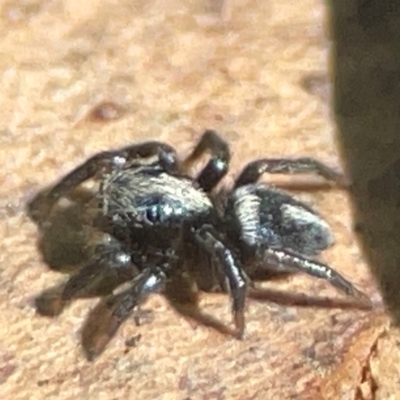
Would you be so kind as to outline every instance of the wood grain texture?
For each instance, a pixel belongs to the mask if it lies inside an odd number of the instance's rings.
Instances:
[[[375,383],[390,388],[390,381],[376,378],[385,370],[381,362],[364,355],[375,345],[376,332],[389,332],[393,344],[397,333],[390,331],[387,318],[380,309],[374,312],[289,306],[266,301],[248,301],[246,340],[237,341],[200,326],[194,327],[173,312],[163,297],[154,296],[144,308],[152,313],[141,327],[127,321],[102,356],[94,363],[86,362],[79,347],[79,330],[95,300],[77,301],[55,320],[37,316],[31,303],[34,296],[65,278],[48,268],[38,247],[38,229],[25,213],[25,204],[32,195],[95,152],[150,138],[168,141],[185,155],[204,128],[217,128],[232,144],[233,156],[231,180],[242,164],[256,157],[313,155],[330,164],[339,167],[326,93],[327,59],[330,44],[324,34],[324,7],[318,0],[285,1],[243,0],[214,2],[173,0],[144,2],[139,0],[41,1],[9,1],[1,6],[0,39],[0,65],[2,84],[0,94],[0,158],[4,164],[0,177],[0,281],[0,397],[7,399],[152,399],[336,399],[338,376],[348,381],[355,399],[363,380],[361,372],[339,374],[362,334],[366,338],[360,360],[369,360]],[[324,255],[324,259],[379,302],[379,295],[354,240],[347,193],[333,190],[306,194],[302,197],[318,208],[334,228],[338,244]],[[311,297],[341,297],[325,283],[297,275],[284,282],[265,284],[266,288],[306,294]],[[46,251],[54,253],[53,264],[73,262],[76,250],[71,217],[65,220],[66,227],[53,234],[59,245]],[[227,296],[203,295],[202,307],[226,323],[231,323]],[[140,333],[141,337],[135,348],[127,347],[124,342]]]

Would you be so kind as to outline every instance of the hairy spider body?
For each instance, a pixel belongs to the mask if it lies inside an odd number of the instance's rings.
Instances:
[[[283,191],[257,182],[262,173],[290,173],[315,172],[336,183],[340,183],[343,177],[323,164],[310,158],[290,159],[261,159],[248,164],[236,180],[233,190],[216,190],[217,185],[228,171],[230,156],[228,144],[215,131],[206,131],[189,157],[181,163],[172,147],[160,142],[148,142],[127,147],[117,151],[99,153],[74,170],[48,191],[42,205],[32,202],[32,208],[42,212],[47,217],[56,202],[87,179],[100,178],[100,184],[96,195],[92,201],[89,224],[101,233],[100,240],[96,243],[91,261],[68,279],[56,301],[58,308],[46,308],[41,297],[37,301],[37,310],[43,314],[57,314],[67,302],[76,298],[105,296],[88,318],[83,330],[82,343],[88,359],[92,359],[101,353],[122,322],[127,319],[150,294],[156,292],[163,292],[177,310],[188,317],[197,319],[209,325],[215,325],[215,321],[198,308],[197,291],[223,290],[230,292],[236,337],[242,337],[245,329],[244,309],[246,293],[251,281],[272,273],[304,272],[326,280],[340,290],[364,303],[370,300],[332,268],[314,259],[334,242],[329,225],[310,207]],[[187,177],[189,166],[206,152],[212,153],[208,162],[196,178]]]
[[[119,240],[123,242],[128,239],[132,242],[142,242],[146,243],[159,241],[157,245],[166,241],[166,246],[170,247],[171,238],[176,238],[183,223],[193,221],[204,215],[208,215],[213,209],[212,202],[206,194],[197,188],[193,181],[183,176],[179,177],[171,175],[160,166],[153,164],[132,169],[130,168],[115,172],[108,176],[101,186],[98,198],[101,211],[101,216],[107,219],[111,234]]]

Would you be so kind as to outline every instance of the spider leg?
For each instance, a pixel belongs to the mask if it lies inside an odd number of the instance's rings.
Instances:
[[[150,294],[160,292],[164,290],[166,278],[160,268],[154,267],[149,267],[143,271],[128,283],[128,288],[124,284],[121,289],[117,289],[114,294],[108,296],[99,302],[86,321],[82,331],[82,343],[84,351],[88,360],[93,360],[101,353],[112,338],[122,323],[130,316],[134,309],[144,302],[148,298]]]
[[[129,253],[121,249],[111,248],[107,248],[101,249],[97,249],[98,254],[96,260],[86,265],[82,268],[69,279],[64,287],[62,298],[65,302],[77,298],[95,297],[110,294],[112,290],[122,283],[128,281],[138,274],[138,270],[131,262],[131,258]]]
[[[346,180],[343,174],[338,172],[321,162],[312,158],[304,157],[305,158],[289,159],[261,159],[250,162],[243,170],[235,182],[235,188],[257,182],[261,175],[265,173],[276,174],[290,174],[311,173],[315,173],[321,176],[328,181],[330,181],[340,186],[347,186]]]
[[[212,191],[213,189],[226,174],[229,168],[230,154],[229,145],[220,137],[216,131],[212,130],[206,130],[203,134],[200,140],[192,152],[183,163],[184,170],[186,170],[200,157],[206,152],[211,152],[211,157],[207,164],[196,179],[202,189],[206,192]]]
[[[268,248],[264,250],[263,259],[267,269],[271,269],[278,272],[302,272],[314,277],[326,280],[333,286],[347,295],[351,296],[361,304],[371,306],[372,304],[368,296],[354,287],[351,283],[335,270],[323,263],[305,258],[300,255],[287,251]]]
[[[221,334],[233,336],[235,333],[233,330],[226,326],[214,317],[202,311],[199,306],[199,292],[195,280],[187,270],[183,268],[185,263],[181,260],[179,260],[180,266],[176,264],[171,273],[166,285],[165,295],[174,310],[187,319],[195,323],[209,327],[221,333]]]
[[[70,172],[44,194],[33,199],[30,205],[31,213],[35,219],[39,215],[43,218],[47,217],[55,203],[61,198],[85,181],[95,177],[99,174],[105,173],[117,168],[122,168],[137,159],[153,157],[158,156],[160,165],[168,171],[173,172],[178,171],[178,161],[175,149],[165,143],[154,141],[128,146],[115,151],[107,151],[96,154],[79,166]]]
[[[104,245],[98,245],[95,251],[94,260],[82,267],[65,282],[56,288],[53,288],[42,293],[35,299],[35,304],[37,312],[42,315],[53,316],[60,314],[64,308],[71,300],[81,298],[88,298],[107,295],[111,293],[118,285],[131,279],[138,274],[138,270],[131,262],[131,257],[129,252],[123,249],[121,244],[114,239],[110,238],[109,242]]]
[[[222,274],[226,277],[228,286],[232,300],[232,310],[233,318],[236,330],[236,336],[241,339],[244,335],[245,325],[244,308],[248,282],[248,279],[242,269],[239,261],[236,256],[223,242],[219,237],[218,232],[211,226],[205,225],[195,232],[195,239],[200,246],[212,257],[216,260],[216,264]]]

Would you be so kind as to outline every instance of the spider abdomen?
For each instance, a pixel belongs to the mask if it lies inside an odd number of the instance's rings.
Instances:
[[[230,199],[229,207],[233,207],[234,211],[236,229],[240,230],[241,238],[247,245],[252,247],[262,245],[277,249],[289,249],[297,253],[307,256],[316,256],[334,243],[333,235],[327,222],[310,207],[288,193],[278,189],[260,184],[248,185],[238,188]]]
[[[265,189],[258,192],[261,197],[261,211],[260,216],[262,231],[271,230],[276,243],[268,244],[272,247],[284,249],[286,248],[303,255],[310,256],[315,256],[333,244],[334,240],[330,227],[326,221],[306,204],[297,199],[285,192],[275,189]]]

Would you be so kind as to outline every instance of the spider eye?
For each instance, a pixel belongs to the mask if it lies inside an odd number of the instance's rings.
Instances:
[[[146,220],[152,224],[162,223],[170,219],[172,213],[177,212],[176,207],[174,209],[174,204],[171,200],[164,196],[160,195],[158,196],[154,196],[149,200],[146,201],[144,213]]]
[[[160,212],[159,208],[161,208],[157,205],[153,205],[153,206],[146,208],[146,212],[145,212],[147,220],[152,223],[156,223],[159,219]]]

